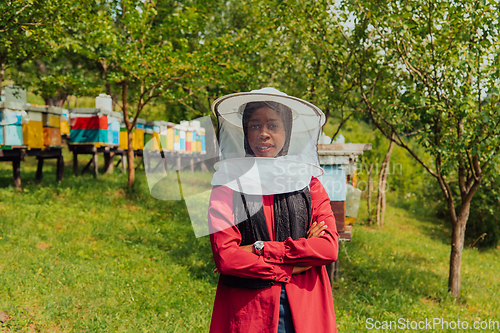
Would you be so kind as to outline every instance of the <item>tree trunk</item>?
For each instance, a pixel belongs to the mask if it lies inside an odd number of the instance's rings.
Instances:
[[[391,139],[388,151],[385,156],[379,177],[378,191],[377,208],[377,218],[376,222],[379,227],[383,226],[383,223],[386,205],[385,195],[386,189],[386,184],[387,176],[389,169],[392,150],[395,142]],[[394,134],[393,137],[394,139]]]
[[[135,168],[134,157],[133,140],[132,129],[127,131],[128,143],[127,155],[128,171],[128,181],[127,185],[130,189],[134,184],[135,178]]]
[[[464,244],[466,225],[468,220],[470,209],[470,201],[466,201],[462,203],[460,212],[453,224],[450,259],[448,289],[452,296],[458,300],[460,296],[461,282],[461,260]]]
[[[368,173],[368,181],[367,188],[368,194],[367,203],[368,219],[368,223],[371,224],[372,224],[371,204],[373,187],[372,178],[373,164],[370,164],[369,170]]]
[[[129,120],[127,108],[127,95],[128,81],[126,80],[122,82],[122,107],[125,125],[126,125],[128,146],[127,151],[128,176],[127,186],[130,188],[133,186],[135,179],[134,157],[133,142],[133,137],[132,133],[134,125],[132,120],[132,124]]]

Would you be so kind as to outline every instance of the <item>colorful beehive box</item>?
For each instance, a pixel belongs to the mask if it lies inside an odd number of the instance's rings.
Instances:
[[[108,145],[114,147],[120,146],[120,138],[121,126],[123,118],[123,114],[118,112],[111,112],[111,113],[108,117]]]
[[[152,139],[153,133],[153,127],[152,122],[146,122],[145,126],[144,127],[144,140],[146,144]]]
[[[166,146],[168,151],[174,151],[175,133],[175,127],[176,125],[172,123],[168,123],[167,128],[167,146]]]
[[[43,138],[45,147],[54,148],[62,148],[62,138],[60,128],[62,112],[62,108],[49,107],[43,115]]]
[[[193,139],[194,128],[189,126],[187,127],[186,128],[185,140],[186,144],[185,151],[188,155],[189,154],[193,153],[193,147],[194,143],[192,139]]]
[[[189,121],[181,121],[180,126],[180,133],[179,131],[180,139],[180,152],[183,153],[187,153],[187,133],[189,125]]]
[[[160,146],[162,150],[167,150],[167,141],[168,125],[169,123],[165,121],[160,121]]]
[[[205,128],[201,127],[200,130],[200,151],[202,154],[206,154],[205,136]]]
[[[23,123],[25,120],[26,112],[23,110],[15,110],[5,107],[9,103],[2,103],[1,108],[1,124],[2,124],[0,132],[1,132],[1,144],[5,146],[23,146],[24,142],[23,137]],[[20,107],[20,105],[18,106],[12,104],[8,106]]]
[[[181,131],[181,127],[180,125],[176,125],[172,128],[174,128],[174,151],[180,152],[181,150],[181,134],[180,136]]]
[[[144,126],[146,122],[144,119],[138,118],[133,133],[133,149],[136,150],[143,150],[144,148]]]
[[[108,118],[111,114],[111,111],[97,108],[76,108],[74,109],[70,109],[70,136],[71,144],[91,144],[97,147],[108,145]]]
[[[195,142],[194,152],[199,153],[201,152],[201,134],[200,129],[198,129],[193,132],[193,138]]]
[[[23,129],[23,138],[24,144],[30,149],[41,149],[45,148],[44,139],[44,132],[43,115],[47,110],[45,106],[26,105],[26,111],[27,115],[26,120],[22,125]]]
[[[60,127],[61,135],[69,136],[70,134],[69,115],[69,113],[67,109],[62,109],[62,112],[60,120]]]
[[[0,130],[1,134],[1,144],[4,146],[24,146],[23,133],[23,124],[26,120],[26,114],[25,110],[26,102],[26,91],[18,87],[11,85],[6,85],[2,90],[4,94],[3,102],[0,102],[1,118],[1,126]]]
[[[161,122],[159,121],[150,121],[145,123],[145,132],[144,139],[145,143],[149,142],[152,139],[150,149],[153,151],[158,151],[160,150],[161,142]]]
[[[126,127],[125,123],[121,123],[120,125],[119,140],[119,148],[122,149],[127,150],[128,148],[128,139]]]

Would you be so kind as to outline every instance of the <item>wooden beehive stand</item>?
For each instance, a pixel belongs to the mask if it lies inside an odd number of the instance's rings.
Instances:
[[[59,129],[60,109],[50,108],[43,106],[32,106],[25,103],[25,93],[20,96],[10,97],[12,101],[0,102],[0,109],[2,112],[2,124],[1,129],[2,133],[0,143],[0,161],[5,161],[12,162],[13,168],[13,183],[15,188],[21,189],[21,163],[26,156],[33,156],[37,158],[38,162],[36,174],[36,181],[42,180],[43,174],[43,168],[44,160],[49,159],[57,159],[57,164],[56,179],[60,182],[63,178],[63,174],[64,162],[62,152],[62,146]]]
[[[333,144],[318,144],[318,153],[321,166],[334,166],[352,170],[359,157],[365,151],[372,150],[372,145],[363,143],[354,144],[352,143],[344,144],[337,143]],[[330,201],[331,207],[335,217],[337,230],[339,234],[339,241],[350,241],[352,238],[352,225],[346,225],[345,220],[346,220],[345,201],[340,200],[338,201]],[[338,279],[339,269],[339,260],[327,266],[327,270],[331,282]],[[347,174],[348,177],[352,179],[352,175]]]

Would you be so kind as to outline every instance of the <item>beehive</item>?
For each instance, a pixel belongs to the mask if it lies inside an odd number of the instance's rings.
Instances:
[[[111,111],[95,108],[76,108],[74,109],[70,109],[70,134],[71,144],[92,144],[97,147],[108,145],[108,116],[111,115]]]
[[[194,128],[189,126],[187,127],[186,128],[186,141],[185,139],[186,145],[185,151],[188,155],[189,154],[193,153],[193,147],[195,143],[194,141],[193,143],[193,138]]]
[[[22,126],[23,139],[24,145],[28,146],[28,149],[42,149],[45,147],[44,138],[44,134],[43,115],[46,111],[46,108],[42,106],[27,105],[26,108],[27,116],[25,121]]]
[[[188,151],[186,150],[187,144],[186,146],[187,140],[187,133],[189,125],[189,121],[181,121],[179,128],[180,142],[180,151],[181,153],[185,153]]]
[[[45,147],[62,147],[62,140],[60,128],[62,112],[62,108],[49,107],[43,115],[43,139]]]
[[[152,122],[147,122],[144,127],[144,139],[146,146],[148,143],[152,138],[153,131],[153,127]],[[151,142],[149,147],[153,150],[152,144]]]
[[[9,103],[1,103],[0,109],[1,111],[1,135],[0,144],[6,146],[22,146],[24,142],[23,137],[23,129],[22,127],[23,119],[26,114],[24,111],[18,110],[13,110],[5,107]],[[18,107],[20,106],[8,105],[11,106]]]
[[[60,119],[60,127],[61,135],[64,135],[69,136],[70,132],[69,119],[69,113],[67,109],[62,109],[62,113]]]
[[[120,145],[120,139],[121,125],[123,117],[123,114],[118,112],[111,112],[111,113],[108,117],[108,145],[113,147],[114,146],[115,147]]]
[[[200,151],[203,155],[204,154],[206,153],[205,136],[205,128],[201,127],[200,130]]]
[[[167,128],[167,144],[166,146],[168,151],[174,151],[175,133],[175,124],[171,123],[168,123]]]
[[[181,125],[175,125],[174,129],[175,131],[175,137],[174,146],[174,150],[178,152],[184,152],[185,148],[185,131]]]
[[[0,127],[1,137],[0,144],[7,146],[21,146],[24,144],[23,135],[23,124],[26,120],[26,112],[24,111],[26,106],[26,92],[25,90],[12,85],[8,85],[3,88],[4,95],[4,101],[0,102],[1,118],[1,129]]]
[[[128,139],[126,127],[125,123],[121,123],[120,125],[119,140],[119,148],[122,149],[127,150],[128,148]]]
[[[138,118],[133,133],[133,149],[136,150],[143,150],[144,148],[144,126],[146,122],[144,119]]]
[[[160,146],[162,150],[167,150],[167,139],[168,125],[169,123],[165,121],[160,121]]]
[[[161,122],[159,121],[150,121],[145,123],[145,132],[144,139],[145,143],[149,142],[151,139],[150,148],[153,151],[159,151],[161,146]]]

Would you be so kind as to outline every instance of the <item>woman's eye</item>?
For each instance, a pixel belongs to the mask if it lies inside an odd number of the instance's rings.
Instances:
[[[270,127],[272,129],[278,129],[280,126],[277,124],[271,124]]]
[[[259,129],[260,127],[260,125],[252,125],[251,124],[250,129]]]

